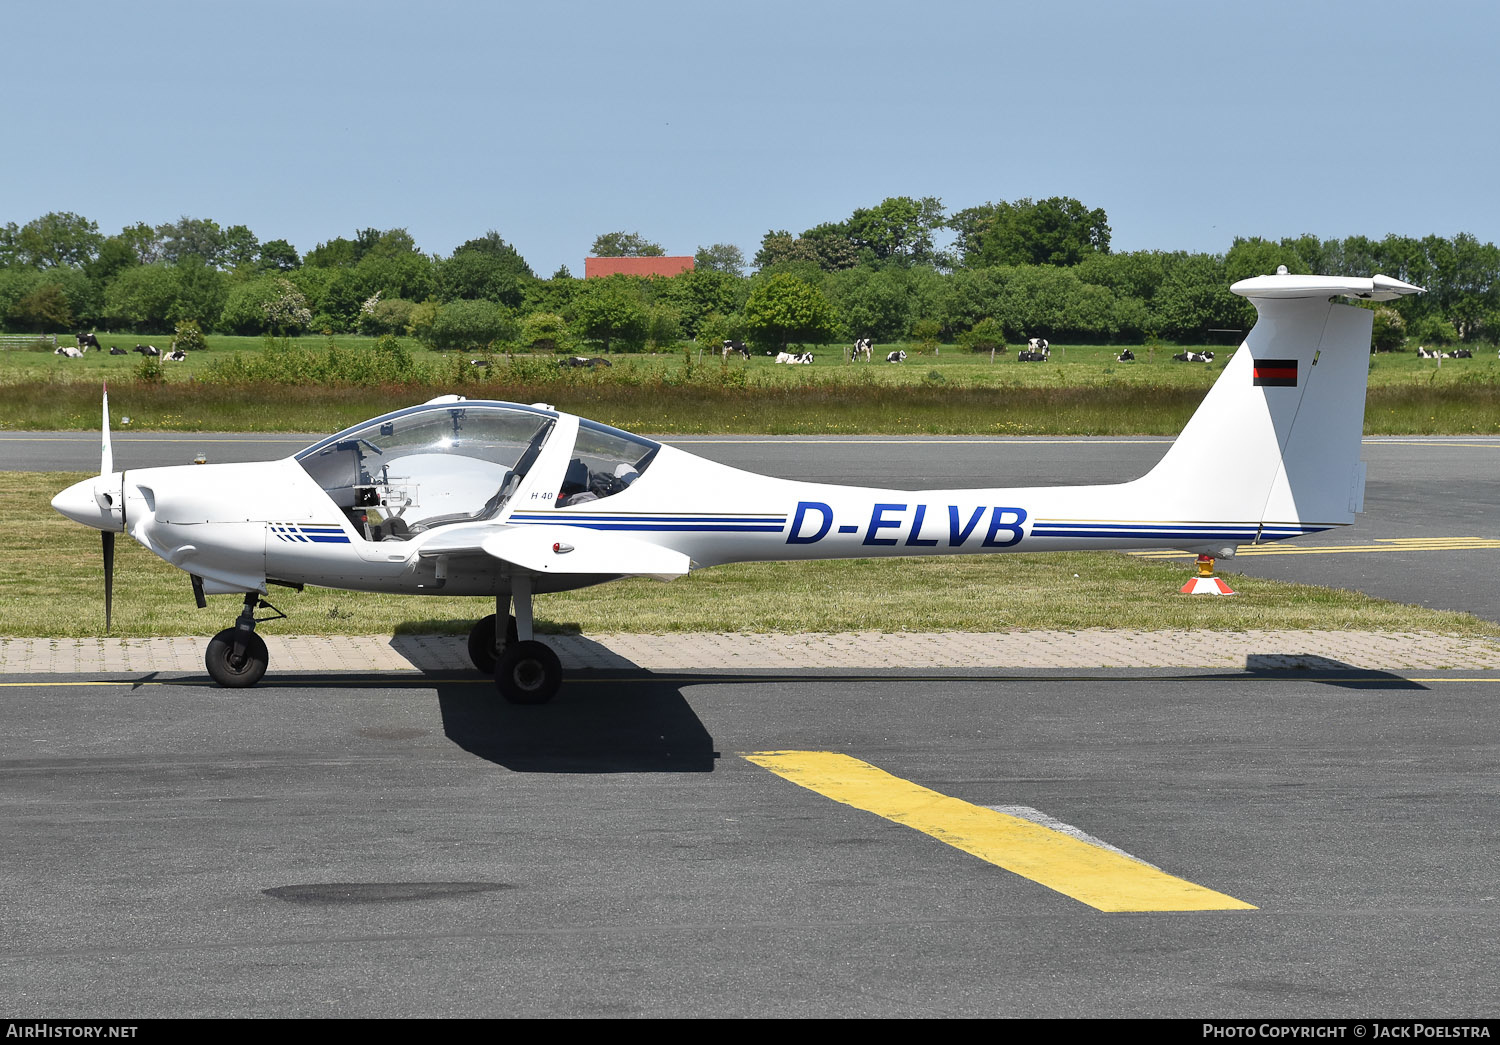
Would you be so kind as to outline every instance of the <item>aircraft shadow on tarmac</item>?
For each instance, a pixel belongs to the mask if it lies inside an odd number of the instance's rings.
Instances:
[[[561,696],[542,706],[512,705],[499,698],[490,686],[435,680],[445,736],[466,751],[517,772],[585,773],[666,772],[711,772],[719,755],[705,727],[686,701],[679,683],[643,672],[633,678],[590,679],[589,673],[569,672]]]
[[[1339,687],[1357,689],[1427,689],[1424,685],[1388,671],[1360,668],[1332,659],[1316,655],[1271,655],[1249,654],[1246,659],[1246,672],[1255,676],[1306,680]]]
[[[870,677],[868,671],[769,669],[743,673],[706,666],[703,672],[647,670],[600,646],[589,667],[566,670],[563,692],[551,702],[533,707],[505,702],[481,674],[446,657],[415,664],[424,676],[411,682],[436,691],[445,736],[463,750],[512,771],[536,773],[712,773],[720,756],[709,733],[685,697],[685,688],[711,680],[716,684],[788,682]],[[1151,674],[1158,682],[1198,683],[1254,677],[1316,683],[1351,689],[1427,689],[1424,685],[1388,671],[1365,669],[1314,654],[1248,654],[1243,672],[1204,671]],[[981,684],[1063,677],[1079,681],[1139,680],[1143,672],[1104,669],[1080,674],[1051,670],[953,672],[951,677]],[[363,685],[375,688],[391,685],[390,675],[299,674],[267,678],[262,688],[290,688]],[[890,672],[893,681],[912,678],[911,672]]]
[[[568,672],[563,695],[541,707],[516,706],[498,699],[488,686],[435,681],[446,736],[464,750],[515,771],[564,773],[637,772],[712,772],[719,755],[708,732],[684,696],[685,687],[706,681],[704,674],[648,671],[612,654],[619,667]],[[1426,689],[1424,685],[1387,671],[1364,669],[1317,655],[1251,655],[1247,657],[1245,673],[1218,673],[1181,677],[1181,681],[1251,676],[1312,682],[1350,689]],[[712,672],[713,681],[722,684],[744,681],[758,685],[776,681],[836,680],[847,674],[839,671],[767,671],[750,674]],[[962,674],[955,677],[1002,683],[1010,676]]]

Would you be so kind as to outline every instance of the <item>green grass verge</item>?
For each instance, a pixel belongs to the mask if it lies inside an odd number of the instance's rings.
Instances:
[[[1224,574],[1239,594],[1232,598],[1195,598],[1177,593],[1191,573],[1191,565],[1100,552],[732,565],[703,571],[671,583],[631,580],[537,599],[539,626],[545,631],[670,633],[688,631],[942,631],[1073,630],[1098,627],[1155,630],[1339,629],[1500,636],[1500,625],[1473,616],[1393,603],[1356,593]],[[104,633],[99,536],[53,513],[49,499],[80,474],[0,472],[0,514],[8,523],[7,551],[0,558],[0,636],[87,637]],[[428,633],[466,633],[473,620],[492,610],[490,599],[375,595],[308,588],[304,593],[276,590],[271,598],[292,619],[264,626],[267,631],[312,635]],[[231,624],[240,607],[238,597],[211,597],[209,610],[195,609],[187,576],[125,538],[118,542],[113,635],[127,637],[214,633]]]
[[[435,353],[407,343],[413,378],[374,384],[312,378],[294,381],[252,378],[265,347],[259,339],[213,337],[211,352],[195,353],[184,364],[165,364],[162,382],[138,380],[139,358],[90,353],[83,361],[30,352],[0,352],[0,428],[53,430],[97,428],[99,385],[109,381],[115,418],[131,417],[131,429],[182,430],[330,431],[446,392],[523,402],[544,402],[630,430],[660,433],[862,434],[867,433],[1162,435],[1178,432],[1220,372],[1227,350],[1214,365],[1172,363],[1169,349],[1137,349],[1139,363],[1116,363],[1116,346],[1060,346],[1047,364],[1022,364],[949,350],[938,356],[913,356],[904,364],[846,364],[836,345],[811,366],[778,366],[763,357],[726,362],[694,351],[615,357],[613,368],[594,370],[561,369],[549,358],[495,356],[489,368],[470,368],[467,354]],[[1372,360],[1366,434],[1500,434],[1500,361],[1484,358],[1437,363],[1403,352]],[[341,354],[369,352],[371,340],[349,336],[336,339]],[[301,342],[311,363],[326,355],[325,338]]]
[[[543,402],[626,430],[658,434],[773,434],[1174,435],[1181,431],[1207,389],[1070,387],[1003,389],[882,386],[853,391],[821,386],[741,390],[708,387],[528,386],[459,386],[464,395],[526,403]],[[208,385],[147,386],[111,383],[111,407],[114,430],[200,431],[333,432],[390,410],[426,401],[443,389],[408,385],[365,387],[271,386],[250,389]],[[1367,396],[1365,435],[1491,435],[1500,433],[1500,386],[1467,385],[1447,387],[1372,387]],[[96,430],[99,426],[99,387],[0,385],[0,430]]]

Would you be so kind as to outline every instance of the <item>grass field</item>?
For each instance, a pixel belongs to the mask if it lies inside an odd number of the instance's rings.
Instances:
[[[1230,353],[1221,346],[1213,365],[1172,362],[1173,348],[1136,348],[1137,363],[1117,363],[1118,346],[1057,346],[1046,364],[1017,364],[1012,354],[990,358],[949,347],[936,355],[911,355],[904,364],[846,363],[839,345],[817,350],[814,366],[779,366],[766,357],[723,360],[694,350],[613,357],[613,366],[594,370],[561,368],[553,357],[496,355],[487,368],[471,367],[469,354],[431,352],[408,340],[409,367],[402,379],[353,381],[316,376],[315,365],[328,358],[328,338],[305,338],[297,343],[304,373],[294,368],[273,379],[247,376],[267,361],[262,339],[214,336],[207,352],[193,353],[184,364],[163,363],[161,381],[139,380],[140,357],[91,353],[81,361],[31,351],[0,351],[0,427],[11,429],[88,429],[98,425],[98,387],[108,380],[116,416],[137,429],[327,431],[449,391],[474,397],[549,403],[626,429],[658,433],[1176,434],[1220,372]],[[1402,352],[1372,358],[1366,434],[1486,434],[1500,432],[1500,359],[1431,361]],[[330,339],[345,363],[368,359],[373,341],[351,335]],[[134,345],[137,336],[102,334],[101,342]]]
[[[1191,563],[1154,561],[1105,552],[734,565],[701,571],[669,584],[635,579],[537,599],[538,626],[545,631],[669,633],[683,631],[945,631],[1072,630],[1098,627],[1146,630],[1313,628],[1500,636],[1500,625],[1467,615],[1392,603],[1355,593],[1224,574],[1239,594],[1230,599],[1179,595]],[[0,472],[0,515],[10,524],[7,552],[0,560],[0,636],[74,637],[104,634],[99,536],[52,511],[49,498],[82,474]],[[310,588],[301,593],[276,588],[270,597],[291,619],[263,626],[268,633],[331,634],[466,633],[474,619],[492,611],[490,599],[373,595]],[[231,624],[240,607],[238,596],[210,597],[208,610],[195,609],[187,575],[165,564],[128,538],[118,540],[113,635],[128,637],[214,633]]]

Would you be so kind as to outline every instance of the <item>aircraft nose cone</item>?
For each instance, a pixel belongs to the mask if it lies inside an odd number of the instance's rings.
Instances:
[[[120,510],[123,497],[123,478],[117,474],[109,476],[98,476],[83,480],[63,490],[52,499],[52,507],[62,515],[80,524],[100,530],[119,531],[123,529]]]
[[[93,526],[101,514],[93,496],[93,487],[94,479],[90,478],[74,484],[57,494],[51,501],[52,507],[61,514],[74,521],[87,526]]]

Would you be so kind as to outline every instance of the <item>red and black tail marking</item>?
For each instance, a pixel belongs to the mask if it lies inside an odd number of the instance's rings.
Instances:
[[[1253,371],[1253,385],[1267,387],[1293,387],[1297,386],[1298,364],[1297,359],[1267,359],[1255,361]]]

